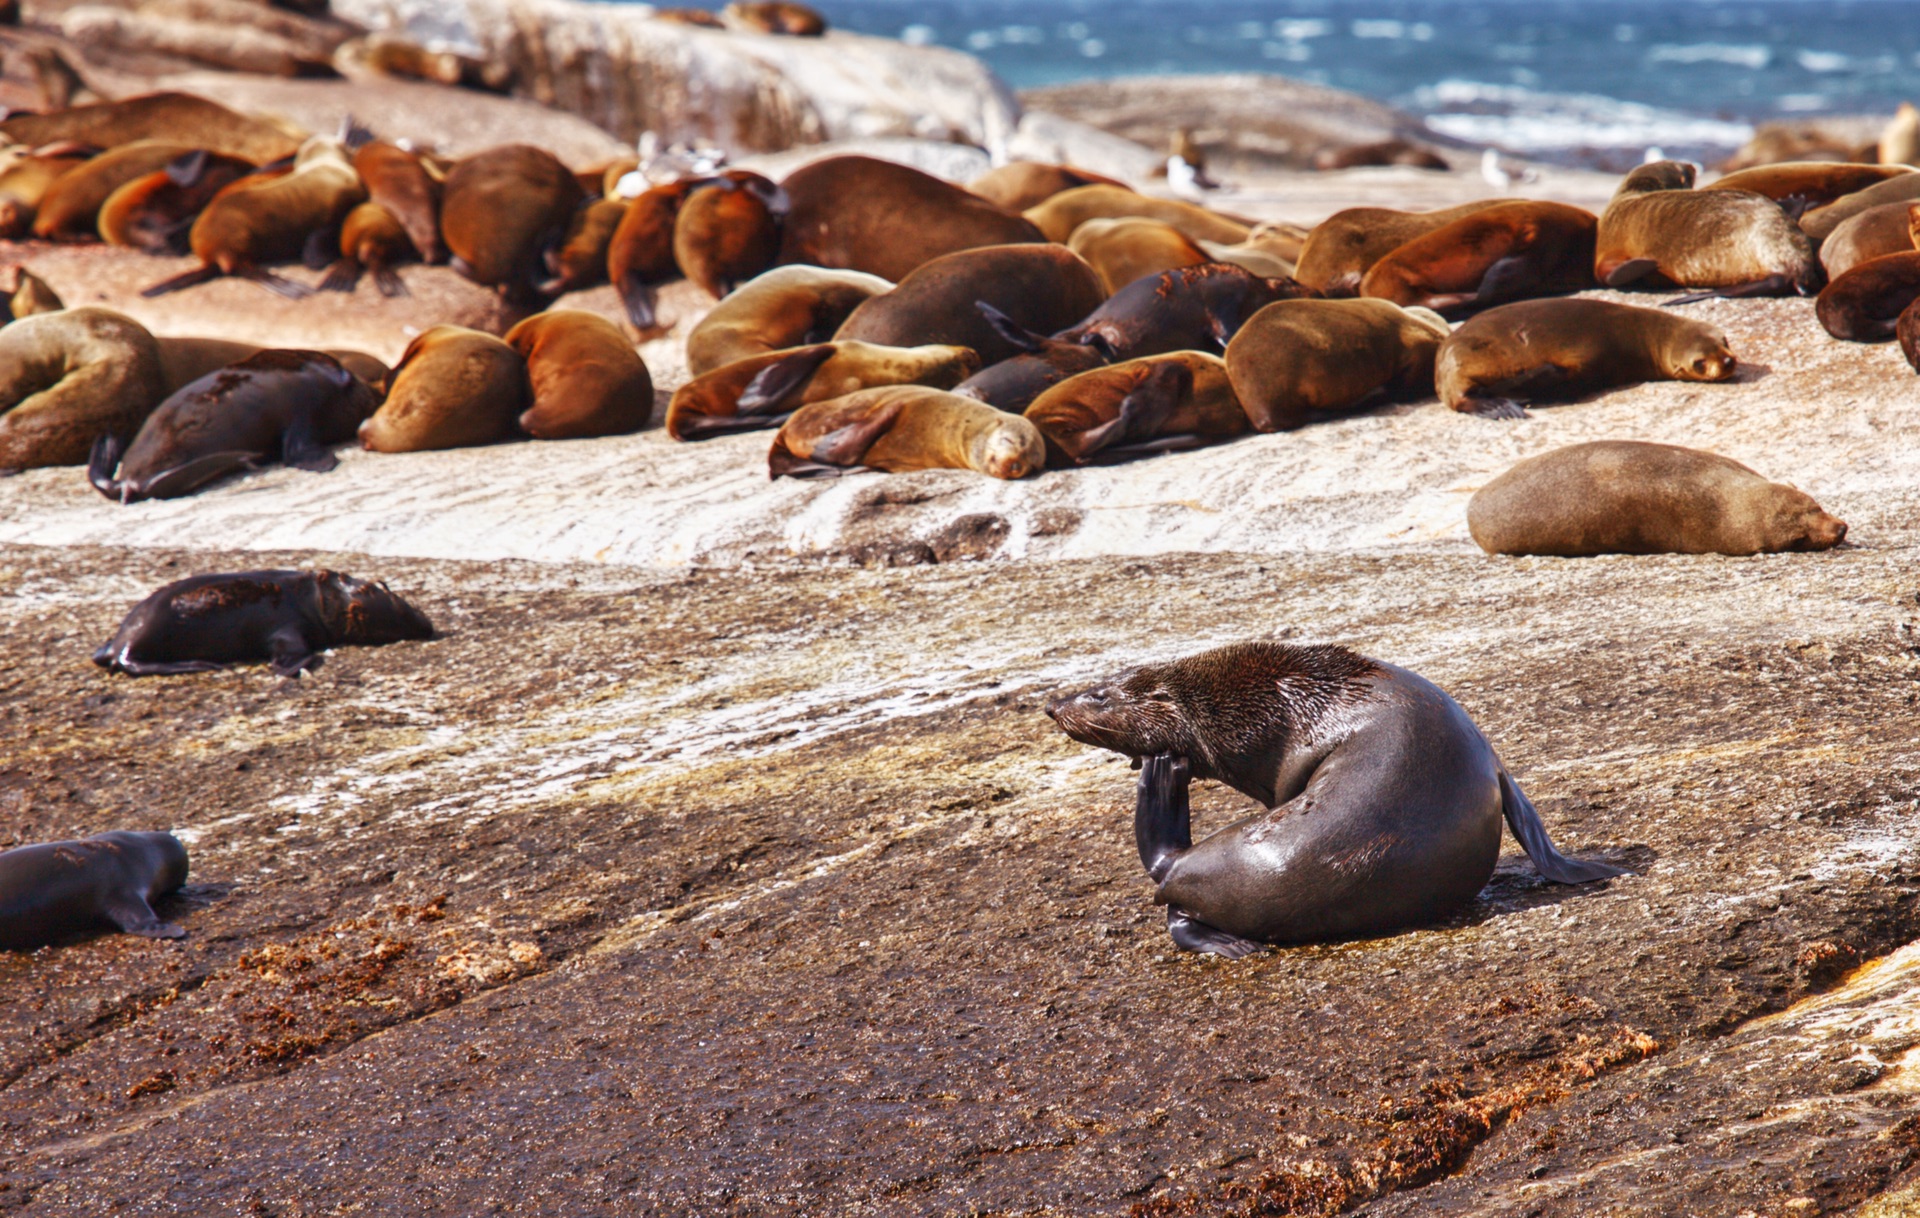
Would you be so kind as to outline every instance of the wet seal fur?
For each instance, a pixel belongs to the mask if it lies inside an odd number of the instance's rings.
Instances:
[[[1826,286],[1816,301],[1816,314],[1825,331],[1837,339],[1858,342],[1884,342],[1896,338],[1899,317],[1920,295],[1920,249],[1882,256],[1857,265]]]
[[[30,951],[82,932],[112,925],[122,932],[150,938],[181,938],[187,933],[181,926],[159,920],[151,904],[183,887],[189,871],[187,849],[171,833],[113,831],[84,839],[21,846],[0,853],[0,950]]]
[[[1134,838],[1177,947],[1235,957],[1275,944],[1355,938],[1430,922],[1471,900],[1491,876],[1499,851],[1503,818],[1543,877],[1558,883],[1580,883],[1621,874],[1621,868],[1561,856],[1531,804],[1465,711],[1443,691],[1415,673],[1336,647],[1247,642],[1125,672],[1097,687],[1053,702],[1046,711],[1072,739],[1140,760]],[[1187,789],[1192,779],[1220,781],[1268,808],[1192,844]]]
[[[1049,468],[1106,464],[1151,454],[1192,449],[1231,439],[1249,431],[1248,419],[1233,391],[1225,361],[1203,352],[1175,352],[1118,363],[1080,373],[1046,390],[1029,405],[1023,415],[1038,427],[1046,443]]]
[[[871,388],[909,384],[949,390],[979,369],[979,357],[967,347],[939,344],[902,348],[850,340],[816,344],[744,358],[696,378],[675,390],[667,410],[666,429],[674,440],[689,441],[746,431],[778,428],[799,407]]]
[[[13,470],[85,463],[95,442],[106,434],[133,434],[167,393],[161,354],[155,339],[143,326],[122,314],[95,306],[35,315],[0,328],[0,468]]]
[[[1517,302],[1491,309],[1462,324],[1439,348],[1435,372],[1437,394],[1453,410],[1494,418],[1522,418],[1526,402],[1563,400],[1609,387],[1652,380],[1723,381],[1733,376],[1738,363],[1718,328],[1673,313],[1603,301],[1577,298]]]
[[[236,663],[267,661],[276,675],[292,677],[321,664],[320,652],[344,645],[376,646],[399,641],[432,639],[435,631],[427,617],[378,581],[360,580],[341,572],[320,570],[270,570],[198,575],[164,585],[139,603],[92,657],[97,666],[136,677],[220,670]]]
[[[1594,286],[1593,271],[1597,217],[1581,208],[1551,202],[1529,201],[1484,208],[1397,247],[1374,264],[1361,281],[1360,296],[1388,300],[1403,306],[1423,306],[1447,315],[1464,314],[1512,300],[1579,292]]]
[[[894,287],[893,282],[860,272],[830,270],[805,266],[776,267],[741,285],[707,313],[688,335],[686,346],[690,375],[697,377],[741,359],[828,341],[861,303]]]
[[[1349,411],[1375,403],[1426,396],[1433,391],[1435,359],[1450,330],[1444,320],[1428,309],[1406,309],[1383,299],[1312,300],[1277,301],[1254,314],[1226,348],[1225,363],[1241,405],[1253,427],[1265,433],[1302,426],[1317,414]]]
[[[1747,190],[1694,190],[1695,166],[1685,162],[1662,161],[1640,166],[1625,177],[1598,221],[1594,277],[1609,288],[1677,286],[1704,289],[1717,296],[1809,294],[1823,282],[1823,274],[1807,235],[1774,200]]]
[[[1843,541],[1848,527],[1801,490],[1769,481],[1745,465],[1713,453],[1670,445],[1635,441],[1599,441],[1563,447],[1516,464],[1475,493],[1468,505],[1468,529],[1487,554],[1577,556],[1605,554],[1751,554],[1829,549]]]
[[[858,468],[895,472],[929,469],[970,469],[995,478],[1014,480],[1043,469],[1046,451],[1039,431],[1026,419],[948,392],[917,386],[895,386],[862,391],[800,408],[784,423],[769,452],[770,478],[836,476]]]
[[[1263,278],[1229,263],[1208,263],[1172,270],[1134,282],[1099,306],[1079,324],[1055,335],[1056,339],[1098,346],[1112,362],[1187,349],[1222,353],[1243,324],[1261,309],[1274,302],[1317,296],[1315,292],[1289,278]]]
[[[650,372],[619,327],[599,315],[579,310],[544,311],[520,322],[507,332],[503,341],[525,359],[533,406],[518,417],[519,428],[538,439],[584,438],[625,434],[642,430],[651,419],[655,400]]]

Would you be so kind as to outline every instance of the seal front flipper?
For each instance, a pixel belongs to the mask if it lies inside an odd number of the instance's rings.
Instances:
[[[315,650],[299,623],[294,623],[283,627],[269,636],[270,671],[279,676],[290,678],[297,677],[304,671],[317,668],[323,659]]]
[[[210,150],[200,149],[182,155],[167,164],[164,171],[169,181],[177,187],[188,188],[197,184],[204,175],[211,159]]]
[[[769,480],[785,477],[804,479],[835,478],[859,472],[874,472],[863,466],[843,466],[810,461],[795,457],[784,450],[778,450],[769,456]]]
[[[975,308],[995,332],[1018,350],[1030,354],[1039,352],[1047,341],[1047,337],[1024,327],[1007,315],[986,301],[975,300]]]
[[[644,332],[657,328],[656,293],[637,271],[629,271],[624,275],[621,283],[616,286],[628,320],[639,330]]]
[[[1611,266],[1598,268],[1597,278],[1607,287],[1618,288],[1638,282],[1658,272],[1658,263],[1652,258],[1633,258]]]
[[[736,410],[740,415],[769,416],[779,410],[786,398],[805,385],[822,364],[834,355],[835,347],[824,344],[810,349],[796,351],[761,369],[747,384],[737,399]]]
[[[282,461],[287,466],[320,473],[328,472],[339,466],[338,457],[328,448],[314,439],[311,415],[301,411],[289,423],[282,437]]]
[[[1207,953],[1235,959],[1259,952],[1272,950],[1273,945],[1232,935],[1198,920],[1187,913],[1174,907],[1168,907],[1168,932],[1177,947],[1182,950]]]
[[[207,282],[219,277],[220,273],[218,266],[204,265],[150,285],[139,293],[145,298],[151,298]]]
[[[1751,282],[1687,295],[1662,302],[1664,308],[1690,304],[1712,299],[1730,299],[1784,295],[1796,291],[1805,294],[1789,276],[1783,273],[1776,273]]]
[[[1510,398],[1492,396],[1468,395],[1456,408],[1462,413],[1491,420],[1516,420],[1530,417],[1523,404]]]
[[[103,906],[101,913],[123,932],[150,938],[176,939],[186,937],[187,931],[177,924],[161,921],[141,894],[135,891],[113,894]]]
[[[1190,809],[1189,804],[1190,764],[1187,758],[1171,754],[1158,754],[1140,760],[1140,774],[1136,784],[1135,836],[1138,853],[1150,877],[1158,884],[1164,880],[1178,855],[1191,847]]]
[[[1555,848],[1543,823],[1532,805],[1509,774],[1502,768],[1499,775],[1503,814],[1510,829],[1522,845],[1536,869],[1547,879],[1555,883],[1576,884],[1628,873],[1625,869],[1598,862],[1568,858]]]
[[[1115,419],[1082,433],[1075,460],[1084,465],[1096,454],[1126,439],[1150,440],[1165,422],[1192,393],[1193,377],[1191,369],[1182,363],[1168,362],[1155,365],[1134,389],[1122,399]]]
[[[122,485],[114,476],[124,449],[123,443],[116,437],[110,434],[104,434],[97,438],[90,453],[88,465],[88,476],[90,484],[107,498],[118,501],[122,499]]]
[[[896,402],[883,407],[867,419],[843,426],[822,436],[810,449],[808,456],[811,461],[843,467],[854,465],[892,427],[900,412],[900,405]]]
[[[144,482],[136,484],[123,479],[118,497],[124,502],[184,496],[221,477],[259,468],[260,454],[240,450],[207,454],[158,473]]]

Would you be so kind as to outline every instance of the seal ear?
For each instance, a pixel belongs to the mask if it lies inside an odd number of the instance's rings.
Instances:
[[[1047,340],[1047,336],[1025,328],[992,305],[984,301],[976,300],[975,307],[990,326],[1000,337],[1021,351],[1030,354],[1040,351]]]

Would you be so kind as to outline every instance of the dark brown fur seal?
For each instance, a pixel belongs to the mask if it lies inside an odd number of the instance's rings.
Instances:
[[[418,154],[377,139],[361,145],[353,152],[353,165],[365,185],[369,200],[388,210],[406,232],[419,258],[432,266],[446,262],[447,255],[439,226],[441,186]]]
[[[166,393],[161,358],[152,334],[131,319],[104,308],[87,306],[28,318],[0,328],[0,470],[83,464],[97,439],[108,434],[132,434]]]
[[[628,210],[629,201],[618,197],[598,199],[582,207],[576,214],[560,244],[547,254],[547,267],[553,277],[540,285],[542,294],[554,296],[585,289],[606,281],[609,253],[613,237]]]
[[[33,235],[45,239],[68,241],[97,240],[99,212],[108,197],[127,182],[164,170],[168,165],[197,151],[187,145],[165,140],[138,141],[111,149],[59,175],[43,194],[32,225]]]
[[[1038,430],[1025,419],[947,392],[918,386],[893,386],[862,391],[800,408],[782,426],[769,453],[769,476],[834,476],[858,468],[895,472],[931,469],[971,469],[991,477],[1014,480],[1043,469],[1046,449]]]
[[[517,434],[518,419],[531,404],[531,389],[525,361],[513,348],[491,335],[457,326],[440,324],[412,339],[389,379],[389,391],[379,410],[358,428],[364,449],[392,453],[484,445],[511,438]]]
[[[957,386],[954,391],[1010,412],[1021,413],[1044,392],[1075,375],[1107,365],[1108,353],[1099,346],[1061,339],[1021,328],[997,313],[990,314],[1004,338],[1018,346],[1020,353],[985,368]]]
[[[1690,163],[1663,161],[1641,166],[1626,176],[1598,221],[1594,277],[1608,287],[1667,286],[1708,289],[1712,295],[1742,296],[1812,292],[1824,280],[1808,236],[1768,197],[1742,190],[1694,190],[1695,169]]]
[[[1098,307],[1079,324],[1057,334],[1055,338],[1098,346],[1114,361],[1184,350],[1223,352],[1241,326],[1259,310],[1276,301],[1311,297],[1317,294],[1291,279],[1262,278],[1232,264],[1210,263],[1168,271],[1130,285]]]
[[[671,184],[653,187],[632,200],[610,240],[608,251],[608,277],[623,303],[629,321],[643,333],[656,327],[655,294],[656,286],[681,276],[674,254],[674,233],[679,210],[699,180],[685,179]]]
[[[89,463],[89,482],[104,495],[121,503],[185,496],[218,479],[278,459],[287,465],[322,473],[339,464],[330,447],[350,440],[379,401],[375,393],[331,356],[315,351],[264,350],[181,388],[156,407],[124,450],[118,435],[105,435],[95,444]]]
[[[1362,280],[1359,295],[1388,300],[1403,306],[1423,306],[1450,316],[1508,301],[1576,292],[1594,287],[1593,272],[1597,217],[1583,209],[1550,202],[1528,201],[1482,209],[1399,246],[1375,263]]]
[[[108,926],[148,938],[181,938],[187,933],[180,926],[159,920],[151,904],[181,888],[188,875],[188,855],[183,845],[170,833],[115,831],[80,840],[22,846],[0,853],[0,950],[30,951],[79,933]]]
[[[187,385],[221,369],[240,362],[266,349],[256,344],[212,337],[156,336],[165,387],[163,397],[177,392]],[[339,361],[344,368],[377,393],[391,371],[385,364],[369,354],[355,350],[326,348],[323,353]]]
[[[1318,413],[1349,411],[1376,402],[1426,396],[1433,391],[1436,354],[1450,331],[1440,316],[1423,309],[1411,311],[1387,301],[1370,299],[1314,300],[1279,301],[1260,310],[1244,325],[1226,349],[1225,363],[1241,405],[1254,428],[1267,433],[1301,426]]]
[[[171,140],[260,165],[295,155],[302,139],[262,120],[247,117],[208,99],[180,92],[161,92],[71,108],[56,113],[15,115],[0,122],[0,135],[20,144],[32,147],[68,140],[100,148],[112,148],[138,140]]]
[[[647,367],[619,327],[595,314],[574,309],[541,312],[516,324],[503,340],[526,360],[533,405],[517,419],[520,429],[540,440],[619,435],[641,430],[650,421],[654,404],[653,384]]]
[[[1046,711],[1070,737],[1141,761],[1135,822],[1136,846],[1168,914],[1169,933],[1180,948],[1238,957],[1266,945],[1371,936],[1431,921],[1472,899],[1491,876],[1499,851],[1503,818],[1541,875],[1556,883],[1580,883],[1621,874],[1619,867],[1565,857],[1555,849],[1539,816],[1467,713],[1445,692],[1414,673],[1337,647],[1248,642],[1126,671],[1100,686],[1053,702]],[[1268,808],[1192,844],[1186,788],[1192,779],[1217,779]]]
[[[899,348],[849,340],[817,344],[746,357],[695,378],[674,392],[667,411],[666,428],[672,439],[683,441],[778,427],[800,406],[874,388],[907,383],[948,390],[980,367],[977,355],[965,346],[939,345]]]
[[[754,33],[791,36],[818,37],[827,32],[827,22],[817,10],[793,0],[735,0],[723,8],[721,20],[727,28]]]
[[[1826,286],[1816,301],[1816,316],[1829,334],[1838,339],[1859,342],[1883,342],[1895,339],[1898,318],[1920,295],[1920,249],[1883,256],[1855,266]]]
[[[1087,220],[1076,228],[1067,246],[1097,271],[1104,292],[1109,295],[1142,278],[1168,270],[1217,260],[1184,234],[1164,222],[1141,217]]]
[[[740,359],[829,340],[861,302],[894,288],[890,281],[860,272],[793,266],[775,268],[744,284],[718,303],[697,323],[686,341],[690,374],[697,377]]]
[[[340,572],[321,569],[309,571],[273,570],[195,576],[170,583],[151,594],[131,611],[112,637],[92,657],[98,666],[135,677],[219,670],[236,663],[267,661],[275,674],[290,678],[319,665],[321,652],[344,645],[373,646],[435,637],[430,620],[380,582],[359,580]]]
[[[549,152],[524,144],[510,144],[479,152],[456,163],[442,184],[441,235],[452,256],[451,265],[475,283],[496,288],[514,302],[531,303],[544,299],[538,285],[545,278],[541,270],[545,251],[562,239],[585,194],[571,171]]]
[[[1917,247],[1914,235],[1920,205],[1905,203],[1890,203],[1867,209],[1842,222],[1820,246],[1821,263],[1830,281],[1868,260],[1890,254],[1908,252]]]
[[[1201,352],[1178,352],[1117,363],[1075,375],[1038,396],[1023,414],[1039,429],[1046,444],[1048,466],[1058,468],[1110,463],[1148,454],[1197,448],[1237,437],[1248,430],[1248,420],[1233,390],[1224,360]]]
[[[784,192],[768,178],[750,171],[728,170],[702,182],[687,195],[676,216],[673,235],[673,258],[683,275],[717,299],[726,296],[739,284],[771,268],[778,255],[789,202]]]
[[[995,168],[968,183],[970,191],[1010,212],[1021,213],[1064,191],[1087,185],[1104,185],[1125,188],[1123,184],[1113,179],[1068,165],[1023,161],[1016,161]]]
[[[1421,214],[1382,208],[1356,208],[1339,211],[1312,229],[1298,253],[1294,277],[1306,287],[1333,295],[1356,295],[1363,278],[1374,263],[1403,244],[1474,212],[1522,200],[1493,198]]]
[[[1724,381],[1735,373],[1737,362],[1723,335],[1714,327],[1668,312],[1587,299],[1556,299],[1520,302],[1487,311],[1464,323],[1442,344],[1436,362],[1436,387],[1442,400],[1453,410],[1491,417],[1520,417],[1524,402],[1562,399],[1613,386],[1652,380]]]
[[[856,340],[897,347],[934,343],[961,346],[975,350],[983,364],[993,364],[1019,353],[1023,347],[1006,333],[1005,319],[1026,330],[1049,333],[1069,327],[1087,316],[1107,298],[1093,269],[1066,248],[1049,244],[1017,244],[968,249],[933,259],[903,278],[890,292],[874,296],[856,307],[833,337],[837,340]]]
[[[1717,454],[1669,445],[1630,441],[1602,441],[1565,447],[1520,462],[1477,491],[1468,505],[1468,526],[1475,541],[1489,554],[1576,556],[1607,554],[1750,554],[1829,549],[1843,540],[1848,527],[1800,490],[1768,481],[1746,466]]]
[[[1920,372],[1920,301],[1916,301],[1902,312],[1896,324],[1896,337],[1904,356],[1916,372]]]
[[[171,164],[166,169],[131,180],[113,192],[102,205],[97,216],[97,232],[104,242],[156,254],[183,254],[190,251],[189,236],[194,222],[211,201],[237,182],[256,175],[256,168],[242,159],[196,152]],[[285,176],[280,170],[259,177]]]
[[[781,183],[790,202],[779,261],[864,271],[897,281],[936,257],[966,249],[1046,240],[1033,224],[963,189],[907,166],[863,156],[834,156],[803,166]]]
[[[1122,186],[1098,184],[1061,192],[1022,213],[1051,241],[1065,243],[1079,226],[1089,220],[1137,217],[1159,220],[1175,228],[1193,240],[1206,240],[1232,244],[1247,239],[1252,224],[1189,203],[1146,196]]]

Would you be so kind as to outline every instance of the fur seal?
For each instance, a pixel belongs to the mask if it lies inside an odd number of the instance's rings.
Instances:
[[[159,92],[42,114],[18,114],[0,121],[0,134],[15,143],[33,147],[65,140],[107,149],[141,140],[171,140],[260,165],[295,155],[304,138],[260,119],[251,118],[205,98],[178,92]]]
[[[1107,185],[1125,189],[1124,184],[1114,179],[1069,165],[1027,161],[1014,161],[993,169],[969,182],[967,188],[973,193],[1010,212],[1023,212],[1066,190],[1089,185]]]
[[[781,234],[789,206],[786,194],[767,177],[745,170],[728,170],[697,184],[680,206],[673,229],[673,259],[687,278],[717,299],[725,297],[739,284],[770,268],[780,252]]]
[[[1099,346],[1055,338],[1022,328],[995,312],[989,315],[1004,338],[1018,346],[1020,353],[985,368],[954,388],[954,392],[1014,413],[1023,413],[1042,393],[1073,376],[1108,364],[1108,353]]]
[[[1898,317],[1920,294],[1920,249],[1878,257],[1855,266],[1826,286],[1816,301],[1816,316],[1828,333],[1838,339],[1859,342],[1884,342],[1895,338]]]
[[[152,334],[132,319],[98,306],[35,315],[0,328],[0,469],[22,469],[85,463],[95,441],[104,435],[133,433],[166,393],[160,354]]]
[[[835,340],[855,340],[898,347],[931,343],[971,347],[988,366],[1023,351],[1022,341],[1007,333],[1007,324],[1044,334],[1063,329],[1085,318],[1107,298],[1095,271],[1071,251],[1052,244],[1013,244],[970,249],[934,258],[904,277],[892,290],[859,303],[834,335]]]
[[[19,157],[0,170],[0,237],[23,238],[30,236],[42,201],[60,177],[84,164],[92,155],[92,149],[78,149],[71,145],[59,145],[56,151],[35,152]]]
[[[1077,325],[1054,336],[1059,339],[1099,346],[1113,362],[1182,350],[1223,352],[1242,324],[1262,308],[1277,301],[1317,295],[1292,279],[1259,277],[1233,264],[1207,263],[1168,271],[1133,283],[1106,301]]]
[[[1911,102],[1903,101],[1882,132],[1877,148],[1878,159],[1882,164],[1912,166],[1920,163],[1920,110]]]
[[[188,243],[203,265],[145,288],[141,295],[152,297],[228,275],[246,278],[277,293],[300,300],[313,291],[267,270],[264,264],[299,257],[312,233],[330,230],[366,198],[366,192],[341,143],[316,137],[303,145],[291,172],[283,176],[256,175],[236,182],[213,199],[192,225]]]
[[[616,197],[603,197],[585,205],[575,215],[560,244],[547,254],[546,265],[553,277],[539,285],[543,295],[554,296],[585,289],[606,281],[609,252],[613,236],[629,208],[628,200]]]
[[[1516,464],[1475,493],[1468,505],[1468,525],[1474,539],[1488,554],[1578,556],[1605,554],[1751,554],[1829,549],[1844,539],[1848,527],[1800,490],[1768,481],[1747,466],[1713,453],[1663,444],[1632,441],[1601,441],[1563,447]]]
[[[1426,309],[1405,309],[1387,300],[1363,299],[1281,301],[1259,310],[1240,330],[1226,349],[1225,364],[1241,405],[1253,427],[1265,433],[1299,427],[1318,412],[1345,412],[1378,401],[1423,397],[1433,390],[1436,355],[1450,331],[1444,320]]]
[[[911,384],[949,390],[979,369],[979,357],[968,348],[946,344],[898,348],[851,340],[822,343],[747,357],[695,378],[673,393],[666,416],[667,433],[675,440],[688,441],[744,431],[777,428],[800,406],[878,387]]]
[[[15,264],[0,273],[0,311],[5,314],[0,323],[15,321],[37,314],[60,311],[65,308],[65,304],[51,286],[23,266]]]
[[[1527,201],[1482,209],[1404,243],[1374,263],[1362,280],[1359,295],[1388,300],[1403,306],[1423,306],[1445,314],[1466,313],[1511,300],[1578,292],[1594,286],[1593,273],[1597,217],[1583,209],[1551,202]]]
[[[1556,299],[1518,302],[1489,310],[1464,323],[1440,346],[1434,375],[1438,394],[1451,409],[1491,417],[1520,418],[1524,402],[1563,399],[1613,386],[1652,380],[1725,381],[1735,373],[1737,362],[1719,329],[1673,313],[1591,299]]]
[[[1706,190],[1744,190],[1771,198],[1794,217],[1898,175],[1911,172],[1906,166],[1817,161],[1775,163],[1739,170],[1724,176],[1702,188]]]
[[[1915,231],[1920,225],[1920,205],[1905,203],[1889,203],[1867,209],[1841,222],[1820,246],[1819,253],[1822,265],[1830,281],[1839,277],[1854,267],[1872,259],[1890,254],[1908,252],[1916,247]]]
[[[1302,284],[1317,291],[1337,295],[1356,295],[1364,276],[1374,263],[1405,243],[1479,210],[1523,200],[1494,198],[1423,213],[1381,208],[1349,208],[1335,213],[1310,231],[1298,254],[1294,276]]]
[[[197,151],[186,145],[166,140],[143,140],[113,148],[62,173],[43,193],[32,224],[32,234],[45,240],[84,241],[98,239],[98,213],[108,197],[127,182],[164,170],[168,165]]]
[[[0,950],[30,951],[80,932],[111,924],[122,932],[150,938],[181,938],[187,933],[180,926],[159,920],[151,904],[180,889],[188,876],[188,857],[184,846],[171,833],[113,831],[85,839],[23,846],[0,852]]]
[[[155,336],[165,386],[162,397],[169,396],[187,385],[221,369],[240,362],[266,349],[256,344],[211,337]],[[389,373],[388,367],[370,354],[349,349],[325,348],[321,352],[334,358],[348,371],[377,393]]]
[[[1212,261],[1233,263],[1265,278],[1293,277],[1311,230],[1288,222],[1263,222],[1253,228],[1245,241],[1233,244],[1202,241],[1198,243]]]
[[[370,200],[356,206],[343,220],[340,231],[339,258],[331,264],[319,285],[319,290],[352,292],[364,271],[372,271],[377,289],[384,297],[392,298],[410,294],[393,267],[418,256],[412,240],[398,218],[383,205]]]
[[[523,144],[509,144],[479,152],[456,162],[442,184],[441,233],[455,269],[477,284],[496,288],[512,301],[528,304],[540,300],[541,263],[546,249],[561,240],[585,195],[571,171],[548,151]]]
[[[1086,220],[1074,230],[1067,247],[1095,269],[1107,296],[1144,277],[1175,268],[1217,261],[1191,239],[1167,223],[1141,217]]]
[[[1248,431],[1248,420],[1234,392],[1224,360],[1201,352],[1177,352],[1131,360],[1083,372],[1050,388],[1036,398],[1023,414],[1042,432],[1050,468],[1112,463],[1137,456],[1196,448],[1234,438]]]
[[[353,166],[365,185],[369,201],[386,209],[402,226],[419,258],[430,266],[446,262],[447,254],[439,229],[440,183],[418,154],[383,141],[373,140],[361,145],[353,151]]]
[[[1046,712],[1070,738],[1139,760],[1135,841],[1179,948],[1235,957],[1267,945],[1369,936],[1430,921],[1471,900],[1491,876],[1499,853],[1502,819],[1545,879],[1572,885],[1622,874],[1621,868],[1560,855],[1530,802],[1466,712],[1444,691],[1413,672],[1336,647],[1246,642],[1124,672],[1099,686],[1052,702]],[[1192,844],[1187,787],[1192,779],[1216,779],[1267,808]]]
[[[1431,150],[1403,139],[1391,139],[1370,143],[1324,148],[1314,154],[1312,167],[1319,172],[1366,167],[1401,166],[1444,171],[1452,168],[1447,161]]]
[[[827,157],[798,169],[781,183],[790,203],[778,262],[865,271],[897,282],[925,263],[948,253],[985,246],[1041,242],[1047,240],[1033,224],[959,187],[905,165],[857,155]]]
[[[895,472],[942,468],[971,469],[988,476],[1011,481],[1043,469],[1046,449],[1040,434],[1029,420],[945,391],[918,386],[891,386],[867,390],[801,407],[780,427],[769,454],[769,476],[833,476],[858,468]]]
[[[1193,204],[1144,195],[1122,186],[1097,184],[1059,192],[1023,213],[1049,240],[1065,244],[1080,225],[1091,219],[1134,217],[1163,221],[1193,240],[1207,240],[1230,244],[1246,240],[1253,225]]]
[[[697,377],[740,359],[829,340],[859,304],[894,287],[890,281],[860,272],[830,270],[804,266],[786,266],[767,271],[739,287],[714,306],[691,331],[685,344],[690,373]]]
[[[650,420],[655,402],[650,371],[619,328],[599,315],[575,309],[541,312],[514,325],[503,341],[525,359],[533,406],[518,417],[519,428],[538,439],[561,439],[626,434],[643,429]]]
[[[1772,199],[1746,190],[1694,190],[1695,168],[1688,162],[1662,161],[1641,166],[1626,176],[1598,220],[1594,276],[1607,287],[1666,286],[1707,289],[1719,296],[1810,294],[1823,280],[1809,238]]]
[[[492,335],[453,325],[432,326],[411,341],[390,375],[385,403],[359,427],[360,442],[368,450],[392,453],[484,445],[515,437],[519,417],[533,404],[526,362],[517,351]]]
[[[101,494],[123,503],[188,495],[220,477],[255,468],[277,457],[288,466],[326,473],[339,464],[330,447],[354,438],[355,428],[372,413],[379,399],[374,391],[331,356],[315,351],[272,349],[259,352],[186,385],[157,405],[125,448],[117,434],[101,435],[89,458],[88,479]]]
[[[819,12],[794,0],[735,0],[722,10],[721,21],[726,28],[751,33],[808,37],[821,37],[827,30],[827,22]]]
[[[432,639],[435,631],[426,616],[379,582],[360,580],[340,572],[320,570],[271,570],[201,575],[169,583],[142,600],[93,656],[96,665],[134,677],[220,670],[235,663],[267,661],[275,674],[290,678],[319,665],[321,652],[343,645],[377,646],[404,640]]]
[[[238,181],[257,176],[261,180],[284,175],[284,171],[261,172],[243,159],[196,152],[180,159],[160,171],[128,181],[108,196],[98,211],[96,229],[103,242],[156,254],[184,254],[190,252],[189,235],[194,222],[209,203]]]
[[[1840,223],[1870,208],[1887,204],[1920,201],[1920,174],[1899,174],[1841,198],[1828,205],[1811,210],[1800,218],[1800,227],[1815,241],[1825,241]]]
[[[690,178],[646,190],[630,202],[608,245],[608,277],[621,299],[629,321],[642,333],[656,327],[655,287],[681,275],[674,254],[674,233],[679,210],[700,179]]]

